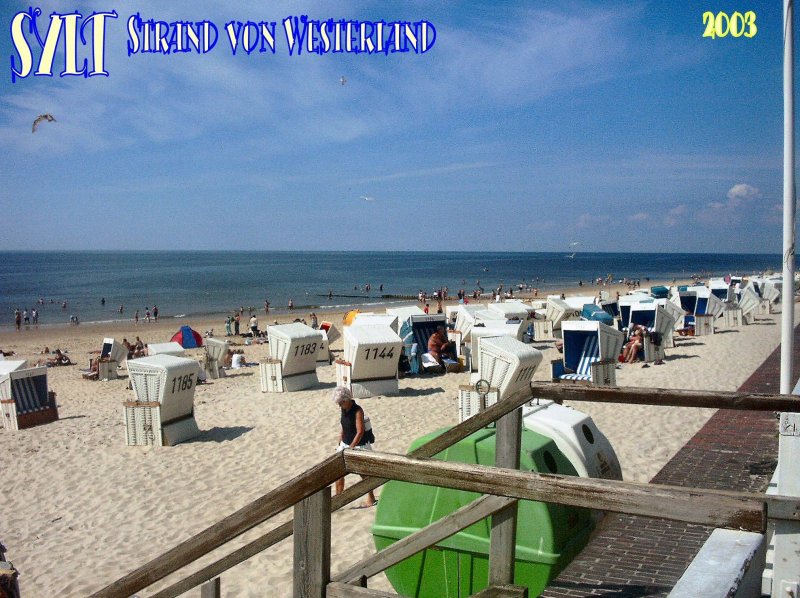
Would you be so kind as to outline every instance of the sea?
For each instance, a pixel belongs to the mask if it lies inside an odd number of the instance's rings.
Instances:
[[[446,287],[452,297],[462,287],[469,293],[480,287],[487,293],[502,284],[505,288],[529,285],[541,291],[585,284],[599,277],[639,279],[644,287],[651,280],[685,279],[695,275],[751,274],[768,270],[781,271],[780,254],[620,253],[393,252],[191,251],[0,251],[0,328],[13,327],[14,310],[38,308],[40,325],[67,325],[73,315],[81,322],[106,322],[131,319],[138,308],[143,319],[146,309],[158,305],[160,318],[180,319],[229,313],[242,307],[263,313],[265,299],[270,302],[270,313],[286,313],[291,299],[296,312],[320,311],[407,303],[422,290],[429,292]]]

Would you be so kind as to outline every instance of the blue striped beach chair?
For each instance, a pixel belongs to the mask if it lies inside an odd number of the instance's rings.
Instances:
[[[598,340],[596,336],[586,338],[575,373],[565,373],[560,375],[558,379],[570,381],[591,381],[592,377],[591,364],[600,360],[598,348]]]
[[[0,405],[2,409],[3,427],[9,430],[18,430],[58,420],[58,414],[55,399],[55,393],[48,392],[47,373],[47,368],[43,366],[30,368],[24,368],[24,361],[22,366],[0,375]]]
[[[616,385],[615,366],[625,336],[615,328],[596,321],[583,321],[570,321],[562,323],[563,350],[563,359],[551,361],[551,372],[553,381],[586,382],[596,385]]]

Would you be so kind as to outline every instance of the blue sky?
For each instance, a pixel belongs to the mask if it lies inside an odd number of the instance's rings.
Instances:
[[[780,253],[782,206],[782,2],[511,2],[249,2],[176,1],[4,2],[0,10],[0,157],[0,249],[254,249],[563,251],[576,240],[584,251],[691,251]],[[325,19],[430,21],[436,29],[435,45],[425,54],[290,56],[279,28],[275,54],[232,54],[223,29],[229,20],[281,21],[289,15]],[[51,13],[116,11],[120,18],[108,21],[105,59],[109,77],[29,77],[11,82],[11,58],[20,63],[10,36],[11,18],[32,5],[42,8],[42,28]],[[127,55],[127,19],[135,13],[157,20],[213,21],[221,31],[217,45],[209,54]],[[754,10],[758,29],[754,38],[703,38],[703,12]],[[58,120],[30,133],[34,117],[49,112]],[[79,58],[89,57],[87,47],[79,47]]]

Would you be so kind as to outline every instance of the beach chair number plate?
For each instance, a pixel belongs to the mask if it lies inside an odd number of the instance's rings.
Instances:
[[[303,345],[298,345],[295,349],[294,355],[296,358],[299,354],[301,356],[305,355],[314,354],[317,348],[317,343],[316,342]]]
[[[370,360],[370,354],[372,353],[371,359],[389,359],[393,358],[394,353],[394,347],[389,348],[388,352],[386,347],[381,348],[379,353],[379,348],[369,348],[365,349],[365,359]]]
[[[188,375],[174,377],[172,381],[172,393],[183,391],[189,389],[191,389],[194,383],[194,374],[186,374]]]

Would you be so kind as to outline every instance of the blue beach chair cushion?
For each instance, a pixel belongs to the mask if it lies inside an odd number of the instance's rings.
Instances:
[[[592,335],[586,339],[577,368],[575,373],[564,374],[559,376],[560,379],[565,380],[590,381],[592,379],[591,372],[591,364],[600,360],[599,356],[598,339],[597,335]]]

